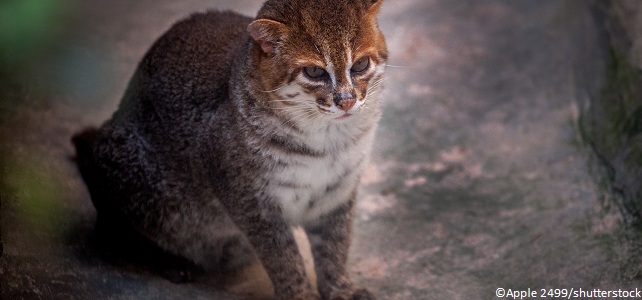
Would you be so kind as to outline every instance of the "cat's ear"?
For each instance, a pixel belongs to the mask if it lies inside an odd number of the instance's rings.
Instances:
[[[252,38],[258,43],[263,51],[268,54],[275,54],[278,46],[285,36],[287,32],[287,27],[282,23],[267,19],[258,19],[248,25],[247,29]]]
[[[378,14],[383,1],[384,0],[362,0],[364,1],[366,6],[368,9],[368,15],[370,15],[372,17],[376,17]]]

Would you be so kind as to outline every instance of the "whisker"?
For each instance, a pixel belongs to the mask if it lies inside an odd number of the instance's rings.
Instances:
[[[363,105],[358,109],[363,110],[374,110],[372,109],[374,108],[369,105],[364,105],[366,104]]]
[[[373,91],[371,92],[366,94],[366,100],[370,97],[371,97],[378,94],[381,91]]]
[[[290,107],[288,108],[273,108],[273,110],[282,111],[286,113],[296,114],[309,111],[311,109],[308,107]]]
[[[285,85],[283,85],[275,89],[271,90],[258,90],[265,93],[269,93],[277,91],[287,86]]]
[[[367,95],[374,92],[380,92],[382,89],[378,86],[374,86],[376,87],[368,88],[366,91],[366,95]]]
[[[315,124],[315,126],[318,126],[319,125],[317,121],[321,119],[321,115],[317,114],[315,115],[313,115],[311,119],[310,118],[309,122]]]
[[[387,77],[383,77],[379,79],[374,82],[373,85],[379,84],[387,79]]]
[[[289,113],[294,113],[305,112],[309,110],[305,107],[294,107],[292,108],[274,108],[274,110],[281,111]]]
[[[368,93],[372,91],[376,91],[381,90],[381,87],[379,83],[378,85],[374,85],[370,87],[366,90],[366,93]]]
[[[383,82],[386,78],[382,78],[378,80],[371,84],[368,88],[368,90],[369,90],[379,87]]]
[[[293,106],[295,107],[280,107],[270,108],[273,110],[290,111],[306,110],[305,109],[305,107],[299,107]]]
[[[271,100],[268,102],[285,102],[300,103],[304,103],[307,101],[303,100],[286,99],[281,99],[283,100]]]
[[[387,64],[384,66],[395,68],[403,68],[406,66],[394,65]]]
[[[373,91],[376,90],[381,90],[381,86],[382,82],[380,82],[376,84],[369,87],[368,86],[367,92]]]
[[[376,93],[374,93],[366,95],[364,105],[369,105],[372,101],[376,101],[378,99],[371,99],[372,97],[376,95]]]
[[[294,118],[296,118],[302,115],[309,114],[310,112],[314,112],[314,110],[312,108],[308,107],[297,107],[290,110],[288,110],[286,111],[295,114],[291,117]]]
[[[371,105],[372,106],[374,104],[379,104],[381,103],[381,99],[377,97],[373,99],[370,99],[374,96],[381,92],[383,90],[376,90],[372,91],[369,91],[364,98],[364,103],[362,106],[362,108],[368,109],[372,109]]]
[[[302,113],[298,115],[293,116],[291,119],[286,122],[285,121],[285,125],[294,125],[300,121],[307,119],[314,115],[315,111],[313,110],[309,110],[307,111]]]

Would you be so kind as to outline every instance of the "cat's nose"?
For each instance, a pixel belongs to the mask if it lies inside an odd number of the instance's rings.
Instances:
[[[350,110],[354,105],[356,101],[353,97],[349,99],[339,101],[339,102],[337,105],[340,109],[346,112]]]
[[[353,107],[356,101],[355,96],[350,93],[340,93],[334,97],[333,102],[342,110],[347,112],[348,111]]]

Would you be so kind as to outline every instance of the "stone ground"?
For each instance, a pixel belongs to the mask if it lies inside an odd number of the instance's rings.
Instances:
[[[363,181],[349,268],[354,280],[377,294],[380,299],[496,299],[496,289],[595,289],[642,288],[642,265],[633,255],[637,249],[604,187],[599,167],[578,133],[579,102],[599,94],[606,57],[605,39],[599,14],[594,12],[589,1],[459,1],[387,0],[379,18],[391,52],[385,94],[385,107],[372,162]],[[3,177],[0,186],[3,254],[0,260],[0,299],[243,299],[245,293],[259,297],[269,295],[270,285],[258,266],[224,276],[211,275],[190,284],[174,284],[143,268],[97,247],[92,231],[95,214],[87,192],[72,161],[71,134],[86,125],[99,124],[113,112],[138,60],[157,36],[183,15],[211,8],[226,8],[252,15],[259,9],[259,1],[151,1],[99,0],[75,8],[69,31],[56,44],[48,62],[7,89],[17,105],[5,106],[0,129]]]

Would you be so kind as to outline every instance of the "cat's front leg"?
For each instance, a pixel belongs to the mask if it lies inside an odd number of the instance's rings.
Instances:
[[[328,214],[313,224],[305,227],[310,242],[315,263],[315,267],[319,291],[323,299],[340,300],[374,300],[375,298],[368,290],[355,288],[347,273],[347,259],[351,236],[352,219],[354,202],[354,195],[351,200]]]
[[[228,203],[228,211],[238,226],[247,236],[268,274],[273,284],[276,300],[316,300],[320,297],[312,291],[311,285],[305,274],[304,265],[289,224],[285,220],[278,205],[267,199],[260,201],[239,201],[235,203]],[[245,205],[237,205],[241,202]]]

